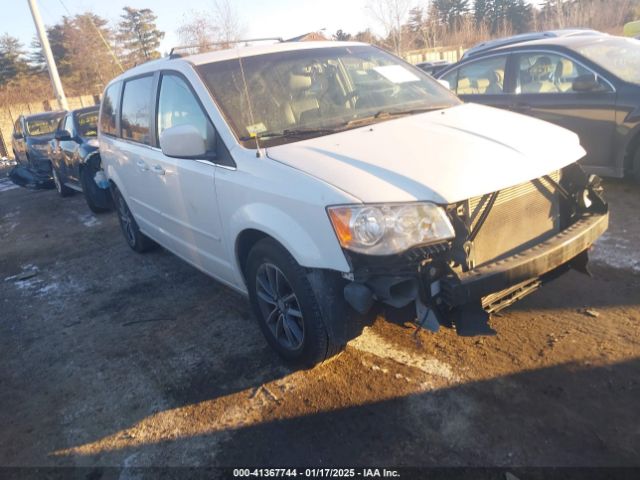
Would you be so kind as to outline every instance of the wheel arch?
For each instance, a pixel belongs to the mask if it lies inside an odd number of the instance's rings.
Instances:
[[[333,232],[324,232],[326,235],[319,235],[317,231],[308,231],[288,213],[272,206],[261,204],[255,204],[246,207],[232,216],[230,223],[233,248],[233,256],[237,268],[241,275],[241,279],[246,286],[245,270],[248,253],[257,242],[264,238],[270,238],[278,243],[303,267],[348,272],[350,268]],[[327,228],[332,229],[327,219]],[[268,223],[263,222],[268,219]]]

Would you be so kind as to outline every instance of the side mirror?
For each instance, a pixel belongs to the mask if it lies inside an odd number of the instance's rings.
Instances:
[[[597,78],[595,74],[586,74],[576,77],[572,84],[572,90],[575,92],[585,93],[592,92],[596,92],[602,90],[602,87]]]
[[[447,80],[439,79],[438,82],[439,83],[443,86],[449,90],[451,90],[451,86],[449,82]]]
[[[69,131],[65,130],[58,130],[55,135],[55,139],[59,141],[67,141],[72,139],[71,133]]]
[[[13,138],[16,140],[24,139],[22,133],[18,132],[14,132],[13,134]]]
[[[194,125],[179,125],[165,129],[160,136],[160,146],[163,154],[170,157],[185,158],[194,158],[203,157],[206,153],[206,149],[205,140],[199,130]]]

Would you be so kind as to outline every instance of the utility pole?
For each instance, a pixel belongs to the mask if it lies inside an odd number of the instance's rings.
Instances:
[[[41,17],[40,13],[35,0],[28,0],[29,5],[36,28],[46,61],[53,89],[59,104],[62,109],[69,110],[69,107],[67,101],[53,56],[48,39]]]

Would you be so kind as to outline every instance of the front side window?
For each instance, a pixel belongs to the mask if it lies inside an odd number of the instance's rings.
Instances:
[[[215,151],[215,135],[213,127],[188,85],[180,76],[172,74],[165,74],[162,76],[158,104],[157,131],[159,137],[165,129],[181,125],[191,125],[197,128],[205,141],[207,153]]]
[[[457,71],[457,81],[451,84],[453,89],[455,83],[455,92],[459,95],[496,95],[504,93],[504,78],[507,60],[507,56],[496,56],[472,62],[462,66]]]
[[[146,76],[125,82],[122,101],[121,126],[121,134],[122,138],[132,140],[147,145],[151,145],[150,128],[151,97],[150,93],[153,86],[153,76]]]
[[[120,91],[120,83],[117,83],[110,86],[106,91],[103,98],[102,103],[100,117],[100,129],[103,134],[117,136],[116,125],[116,115],[118,102]]]
[[[377,48],[368,46],[312,48],[258,55],[200,65],[197,70],[237,137],[247,146],[254,146],[253,138],[257,136],[266,146],[297,141],[312,136],[325,135],[333,132],[428,110],[447,108],[459,104],[459,100],[424,72]]]
[[[518,63],[516,93],[526,94],[537,93],[555,94],[570,93],[575,93],[573,89],[573,82],[579,77],[586,75],[595,75],[592,71],[571,59],[562,55],[549,52],[526,53],[518,56]],[[610,90],[609,86],[600,79],[600,82],[604,89]]]

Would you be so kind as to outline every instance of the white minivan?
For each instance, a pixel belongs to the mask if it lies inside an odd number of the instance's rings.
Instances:
[[[105,90],[100,112],[99,137],[102,165],[111,186],[125,239],[134,251],[143,252],[157,243],[231,288],[247,294],[267,341],[286,359],[310,366],[340,351],[347,340],[347,319],[356,312],[365,313],[377,302],[398,308],[415,305],[418,325],[433,330],[445,325],[463,335],[491,334],[490,314],[518,300],[571,267],[587,273],[588,249],[607,228],[608,212],[597,177],[585,175],[576,163],[585,153],[574,133],[536,119],[483,106],[465,104],[425,73],[381,49],[361,43],[325,42],[282,42],[158,60],[135,67],[113,80]]]

